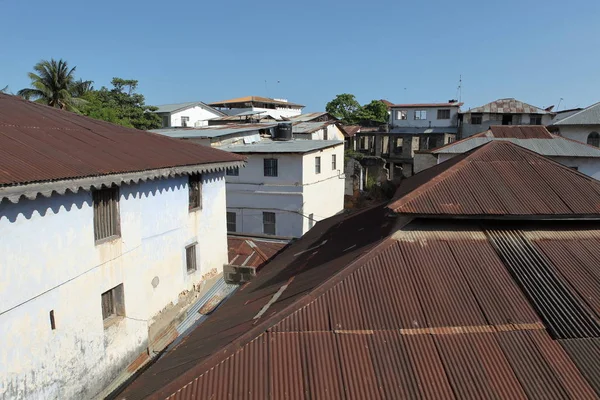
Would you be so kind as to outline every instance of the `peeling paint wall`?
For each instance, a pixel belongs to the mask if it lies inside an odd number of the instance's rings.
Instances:
[[[83,191],[33,200],[23,200],[16,204],[2,203],[0,209],[0,344],[0,399],[26,398],[45,399],[91,398],[109,384],[111,380],[147,347],[149,321],[170,302],[177,302],[179,294],[199,283],[204,275],[214,270],[220,271],[227,260],[225,212],[225,188],[224,173],[203,174],[203,210],[188,212],[188,177],[161,179],[120,187],[120,207],[121,237],[98,245],[94,243],[92,193]],[[100,294],[120,284],[124,287],[125,316],[116,318],[112,325],[104,327]],[[197,242],[198,270],[190,275],[186,272],[185,245]],[[57,328],[52,331],[49,314],[53,309]]]

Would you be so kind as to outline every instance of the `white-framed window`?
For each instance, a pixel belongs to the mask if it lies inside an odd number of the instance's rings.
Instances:
[[[266,234],[271,235],[275,235],[276,233],[276,214],[273,212],[263,212],[263,233]]]
[[[427,111],[425,110],[415,110],[414,113],[414,119],[417,120],[426,120],[427,118]]]
[[[237,226],[236,222],[237,216],[235,212],[227,212],[227,231],[230,232],[236,232],[237,230]]]
[[[397,110],[396,113],[396,120],[407,120],[407,112],[403,110]]]

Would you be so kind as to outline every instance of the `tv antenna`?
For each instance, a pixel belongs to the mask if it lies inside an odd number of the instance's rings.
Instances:
[[[556,108],[557,112],[559,110],[561,103],[564,99],[561,97]]]
[[[457,89],[457,97],[459,102],[461,102],[462,92],[462,75],[463,74],[459,75],[459,83]]]

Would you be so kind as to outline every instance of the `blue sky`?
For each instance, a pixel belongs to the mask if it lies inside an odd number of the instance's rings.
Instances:
[[[494,2],[477,0],[433,1],[280,1],[247,2],[243,1],[173,0],[169,1],[109,0],[98,1],[64,0],[60,3],[35,0],[0,0],[2,48],[0,52],[0,86],[8,85],[13,93],[29,84],[26,74],[37,61],[53,57],[65,59],[77,68],[78,77],[95,81],[96,86],[108,85],[113,76],[140,80],[139,90],[150,105],[198,100],[208,102],[248,95],[281,97],[307,105],[306,111],[323,110],[327,102],[339,93],[353,93],[361,103],[384,98],[396,103],[445,101],[456,97],[459,75],[463,77],[462,99],[467,107],[474,107],[499,98],[514,97],[543,108],[563,100],[560,109],[588,105],[600,99],[600,0],[547,1],[509,0]]]

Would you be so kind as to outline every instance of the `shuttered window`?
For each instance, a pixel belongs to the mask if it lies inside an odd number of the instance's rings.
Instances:
[[[264,234],[275,235],[276,233],[276,217],[275,213],[271,212],[263,212],[263,230]]]
[[[202,208],[202,180],[201,175],[197,174],[189,175],[188,187],[189,189],[189,210],[192,211]]]
[[[236,226],[236,213],[234,212],[227,212],[227,231],[232,232],[236,232],[237,227]]]
[[[437,110],[437,119],[450,119],[450,110],[448,109],[439,109],[441,110]]]
[[[95,241],[100,241],[108,238],[120,236],[119,217],[119,209],[118,205],[119,197],[119,191],[117,187],[113,187],[110,188],[93,191],[94,219],[94,229]]]
[[[187,271],[188,273],[192,273],[196,271],[197,269],[197,265],[196,250],[197,244],[192,244],[194,245],[187,246],[186,249],[186,265]]]
[[[125,316],[124,297],[123,283],[117,286],[106,292],[102,293],[101,297],[102,313],[103,320],[106,322],[111,319],[117,316]]]

